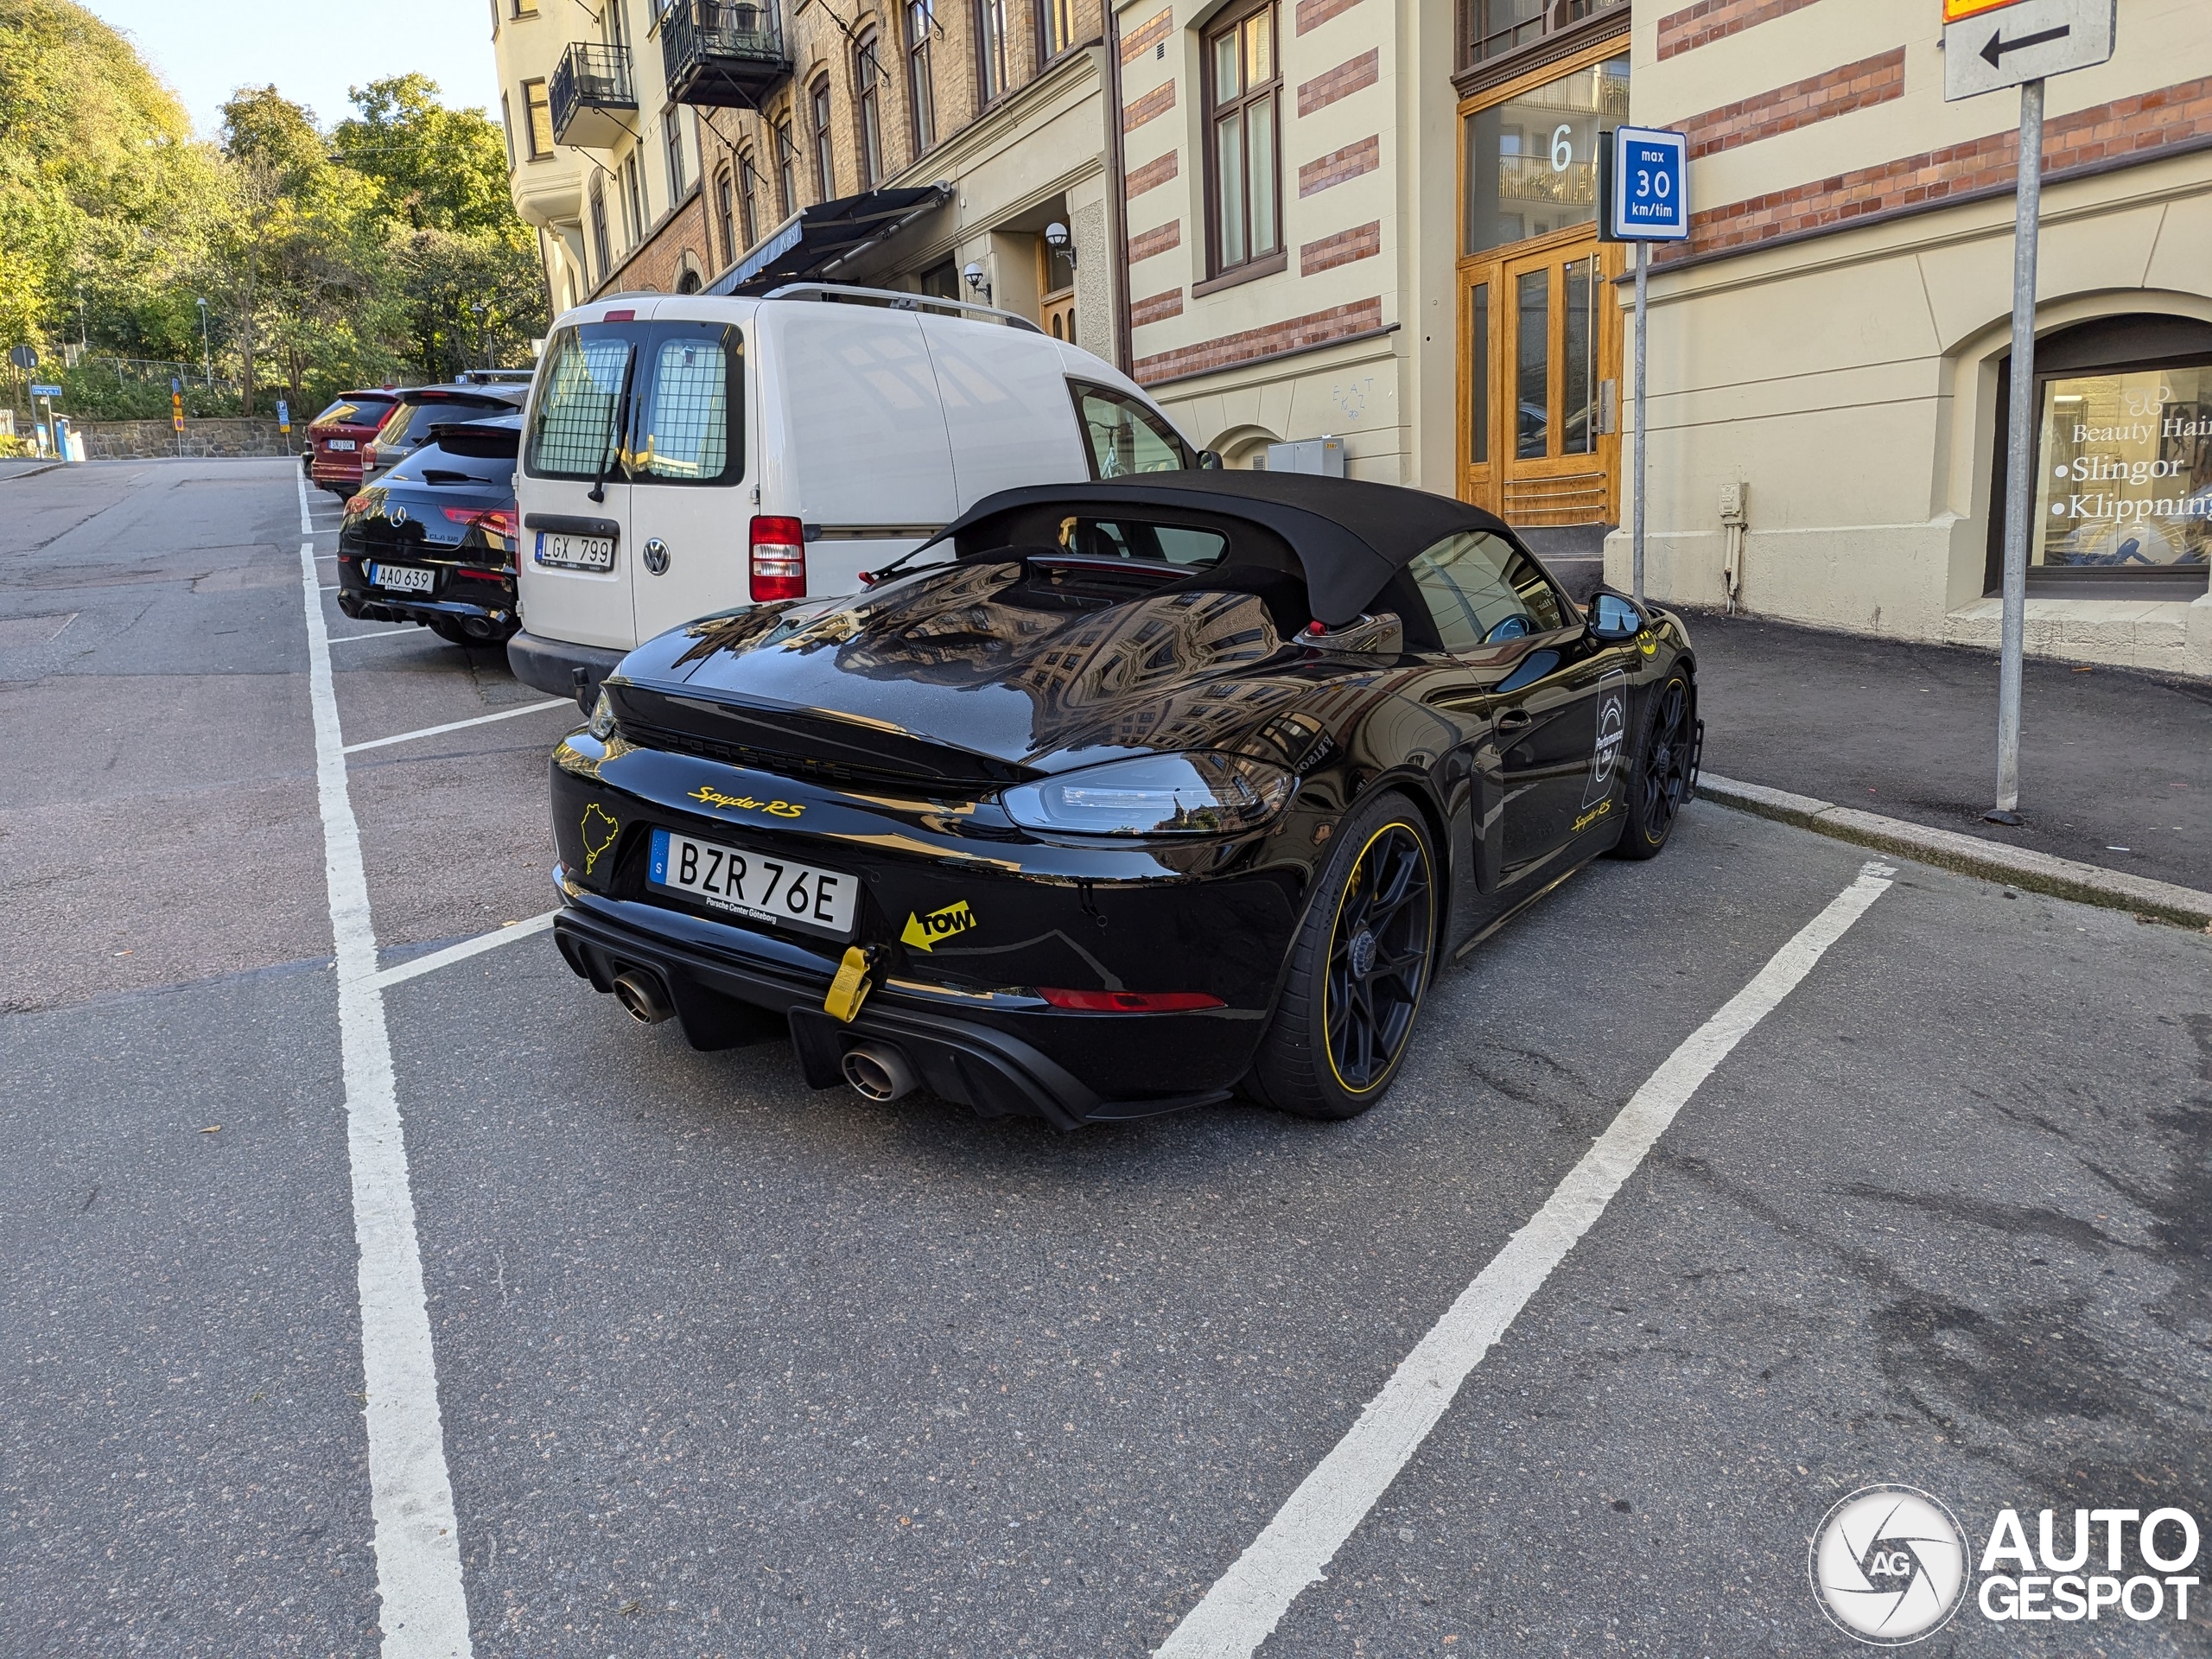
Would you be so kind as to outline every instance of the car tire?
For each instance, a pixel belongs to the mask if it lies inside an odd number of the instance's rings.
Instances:
[[[1671,671],[1648,698],[1643,728],[1624,784],[1623,824],[1620,836],[1611,855],[1635,861],[1652,858],[1665,848],[1691,789],[1690,768],[1695,734],[1695,696],[1694,683],[1681,669]]]
[[[1247,1093],[1275,1109],[1302,1117],[1341,1121],[1365,1112],[1385,1095],[1402,1063],[1436,958],[1443,892],[1434,841],[1423,816],[1406,797],[1394,791],[1361,807],[1338,826],[1338,847],[1292,947],[1288,976],[1247,1083]]]

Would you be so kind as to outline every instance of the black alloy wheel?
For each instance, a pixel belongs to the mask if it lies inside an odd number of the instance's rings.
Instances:
[[[1362,1094],[1375,1088],[1394,1068],[1409,1035],[1426,979],[1433,926],[1433,889],[1426,848],[1408,826],[1394,823],[1376,832],[1356,864],[1333,929],[1323,1001],[1330,1063],[1347,1093]]]
[[[1357,1116],[1383,1096],[1405,1055],[1433,965],[1439,891],[1430,832],[1410,801],[1392,793],[1361,809],[1338,826],[1338,848],[1294,943],[1286,986],[1245,1087],[1248,1093],[1280,1110],[1312,1118],[1338,1120]]]
[[[1689,795],[1695,728],[1694,692],[1683,673],[1673,672],[1652,694],[1646,728],[1625,782],[1624,821],[1616,855],[1628,859],[1647,859],[1662,851]]]

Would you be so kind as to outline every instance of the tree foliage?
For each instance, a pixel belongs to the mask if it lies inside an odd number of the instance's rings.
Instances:
[[[304,413],[347,385],[408,375],[437,379],[486,359],[527,362],[527,341],[546,327],[545,297],[533,242],[508,199],[504,136],[481,111],[444,108],[434,81],[414,73],[353,90],[354,113],[327,130],[274,86],[241,87],[224,107],[217,141],[195,142],[181,108],[123,38],[71,0],[0,0],[0,330],[4,344],[88,340],[92,353],[194,362],[201,357],[200,299],[207,301],[210,352],[246,412],[264,409],[273,385]],[[168,391],[87,367],[66,378],[79,414],[130,413]]]

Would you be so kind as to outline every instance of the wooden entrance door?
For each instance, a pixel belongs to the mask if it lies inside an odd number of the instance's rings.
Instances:
[[[1621,266],[1618,251],[1584,232],[1535,252],[1465,263],[1461,268],[1459,427],[1465,499],[1525,528],[1617,523],[1620,325],[1610,282]]]

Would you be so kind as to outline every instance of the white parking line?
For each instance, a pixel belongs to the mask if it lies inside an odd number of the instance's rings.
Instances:
[[[435,972],[505,944],[546,931],[559,913],[556,909],[379,971],[373,978],[377,988],[383,989]]]
[[[343,752],[348,754],[405,743],[435,735],[556,708],[575,709],[573,699],[550,699],[509,709],[446,723],[387,737],[346,745]]]
[[[473,1653],[415,1217],[358,822],[351,804],[325,618],[311,540],[300,548],[319,799],[325,842],[327,885],[338,973],[338,1007],[358,1268],[367,1446],[383,1659],[460,1659]]]
[[[330,638],[327,643],[332,645],[411,635],[426,638],[431,637],[417,627],[411,626],[404,627],[384,630],[373,632]]]
[[[1402,1362],[1344,1437],[1298,1487],[1262,1534],[1188,1613],[1156,1651],[1155,1659],[1249,1659],[1303,1590],[1323,1577],[1325,1567],[1441,1419],[1465,1379],[1606,1206],[1697,1089],[1891,885],[1894,868],[1870,861],[1855,880],[1779,950],[1748,984],[1679,1046],[1638,1090],[1529,1224],[1517,1231]]]

